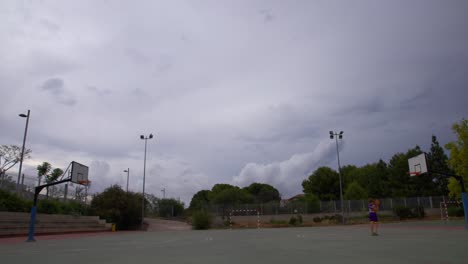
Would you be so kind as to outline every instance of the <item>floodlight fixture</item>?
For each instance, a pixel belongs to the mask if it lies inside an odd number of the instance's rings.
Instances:
[[[19,185],[21,176],[23,160],[24,158],[25,146],[28,128],[29,119],[30,115],[30,110],[28,110],[27,115],[22,113],[18,115],[21,117],[26,118],[26,123],[24,135],[23,140],[22,150],[21,154],[19,167],[18,176],[16,187],[16,192],[19,192]]]

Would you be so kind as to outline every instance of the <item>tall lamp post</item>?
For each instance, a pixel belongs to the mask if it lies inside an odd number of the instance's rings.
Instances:
[[[146,160],[147,144],[147,140],[153,138],[153,135],[151,134],[147,137],[146,137],[143,135],[140,136],[140,139],[145,140],[145,144],[144,161],[144,166],[143,189],[142,206],[142,212],[141,227],[143,230],[144,218],[144,212],[145,206],[144,208],[145,194],[145,180],[146,164]]]
[[[124,172],[127,172],[127,180],[126,191],[128,194],[129,180],[129,176],[130,170],[129,167],[126,171],[125,169]]]
[[[338,139],[342,139],[343,135],[344,132],[342,131],[341,130],[339,134],[333,131],[329,131],[330,137],[330,139],[335,139],[336,143],[337,156],[338,160],[339,179],[340,189],[341,210],[342,212],[342,223],[345,224],[344,205],[343,197],[341,173],[341,168],[339,155],[338,140]]]
[[[20,117],[26,118],[26,123],[24,135],[22,149],[20,161],[18,176],[16,188],[16,191],[19,192],[19,186],[21,175],[23,159],[24,157],[25,145],[27,134],[29,120],[30,114],[30,110],[28,110],[27,115],[23,114],[19,114]]]

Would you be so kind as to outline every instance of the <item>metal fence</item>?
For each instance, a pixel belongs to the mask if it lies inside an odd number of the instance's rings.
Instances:
[[[320,201],[315,203],[311,203],[295,201],[293,202],[257,204],[229,205],[214,205],[205,207],[213,214],[219,216],[226,216],[233,210],[257,210],[263,215],[274,215],[299,213],[303,214],[320,213],[326,213],[331,214],[335,213],[339,214],[342,210],[342,206],[341,201]],[[391,211],[397,206],[401,206],[412,207],[421,206],[427,209],[435,209],[440,208],[441,202],[449,200],[447,197],[439,196],[434,196],[432,197],[418,197],[396,198],[387,198],[379,199],[380,203],[380,211]],[[343,208],[346,213],[357,212],[368,212],[368,200],[345,200],[343,203]]]
[[[38,184],[38,176],[29,176],[23,174],[21,178],[17,189],[17,176],[11,175],[3,175],[0,178],[0,189],[8,192],[15,193],[24,198],[33,200],[35,188]],[[87,201],[87,192],[86,187],[76,184],[70,183],[54,186],[50,186],[48,192],[49,198],[62,199],[73,200],[80,201],[85,203],[89,201]],[[44,187],[37,199],[42,199],[46,198],[47,189]],[[44,178],[41,183],[44,184]]]

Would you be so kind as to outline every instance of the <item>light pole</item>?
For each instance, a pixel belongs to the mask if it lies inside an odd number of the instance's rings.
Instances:
[[[341,209],[342,213],[342,223],[345,224],[344,205],[343,198],[342,183],[340,159],[339,156],[338,139],[342,139],[343,135],[344,132],[342,131],[341,130],[339,134],[332,131],[329,131],[330,137],[330,139],[334,139],[335,137],[337,153],[338,161],[339,178],[340,190]]]
[[[161,191],[163,194],[163,199],[165,199],[165,193],[166,189],[164,187]]]
[[[142,206],[142,212],[141,227],[143,230],[144,216],[144,212],[145,206],[144,208],[145,194],[145,180],[146,164],[146,160],[147,144],[147,140],[153,138],[153,135],[151,134],[147,137],[146,137],[143,135],[140,136],[140,139],[145,140],[145,144],[144,161],[144,167],[143,184],[143,189]]]
[[[126,192],[128,193],[129,180],[129,176],[130,170],[129,167],[126,171],[125,169],[124,172],[127,172],[127,179]]]
[[[28,110],[27,115],[23,114],[19,114],[20,117],[26,118],[26,123],[24,135],[23,142],[22,150],[21,155],[19,169],[17,183],[16,188],[16,192],[20,191],[19,190],[19,184],[21,175],[23,159],[24,155],[25,145],[27,134],[29,120],[30,114],[30,110]]]

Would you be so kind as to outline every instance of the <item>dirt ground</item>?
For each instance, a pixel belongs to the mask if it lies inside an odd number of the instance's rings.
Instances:
[[[184,222],[180,221],[151,218],[145,218],[145,222],[147,222],[149,226],[147,230],[150,231],[177,231],[190,230],[192,229],[190,225]]]

